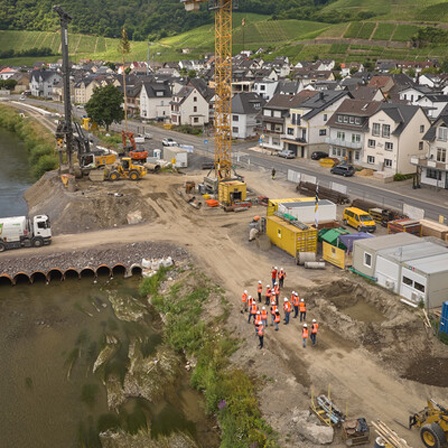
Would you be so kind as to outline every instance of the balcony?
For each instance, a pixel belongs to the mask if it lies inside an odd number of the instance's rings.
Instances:
[[[448,163],[446,162],[440,162],[427,157],[428,156],[420,155],[410,156],[410,161],[411,165],[442,171],[444,171],[448,172]]]
[[[327,144],[334,146],[343,147],[349,149],[361,150],[363,147],[363,142],[353,142],[345,140],[335,138],[327,137],[325,141],[326,141]]]
[[[280,137],[282,141],[292,142],[296,144],[307,144],[307,139],[305,138],[301,138],[286,134],[282,134]]]

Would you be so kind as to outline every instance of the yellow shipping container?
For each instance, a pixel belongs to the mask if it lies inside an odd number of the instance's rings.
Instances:
[[[267,211],[266,215],[268,216],[272,216],[278,209],[278,205],[282,203],[303,202],[310,202],[315,201],[315,197],[301,197],[297,198],[293,198],[275,199],[269,199],[268,202]]]
[[[236,180],[231,180],[229,181],[224,181],[219,183],[218,190],[218,199],[221,204],[228,205],[240,201],[245,201],[247,193],[246,184],[243,182]]]
[[[306,225],[304,230],[276,216],[268,216],[266,219],[266,233],[272,243],[294,257],[297,258],[299,252],[317,252],[318,231],[314,228]]]

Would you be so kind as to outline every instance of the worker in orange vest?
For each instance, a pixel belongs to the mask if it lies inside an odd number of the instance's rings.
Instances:
[[[305,300],[302,298],[299,303],[300,318],[300,322],[305,321],[306,321],[306,310],[307,312]]]
[[[313,346],[315,346],[317,341],[316,341],[318,329],[319,326],[316,320],[317,319],[312,319],[311,331],[310,338]]]
[[[257,329],[257,333],[259,338],[259,348],[261,349],[263,348],[264,338],[264,327],[261,323],[261,325],[259,325]]]
[[[286,276],[286,272],[284,271],[283,267],[279,269],[278,276],[279,287],[282,288],[283,288],[284,282]]]
[[[273,266],[271,273],[272,284],[274,287],[274,284],[277,280],[278,269],[276,265],[274,268]]]
[[[257,330],[260,325],[262,325],[262,321],[261,312],[259,311],[258,310],[254,318],[255,333],[257,334]]]
[[[271,326],[273,326],[275,322],[275,315],[277,311],[278,313],[278,307],[275,302],[276,301],[272,301],[271,304],[271,309],[270,307],[271,315]]]
[[[305,323],[302,328],[302,344],[305,349],[308,337],[308,331],[307,324]]]
[[[285,315],[284,320],[284,324],[287,325],[289,324],[289,320],[291,311],[291,304],[288,299],[288,298],[285,297],[284,299],[283,308]]]
[[[244,290],[242,294],[242,299],[241,297],[242,303],[242,308],[241,313],[247,312],[248,310],[248,291],[246,290]]]
[[[261,304],[262,293],[263,289],[262,282],[263,281],[259,280],[257,286],[258,300]]]
[[[252,296],[249,296],[249,308],[250,306],[248,318],[248,323],[250,323],[252,317],[253,318],[255,319],[255,316],[258,310],[257,304],[256,303]]]
[[[292,304],[294,310],[294,314],[293,318],[297,318],[298,317],[299,309],[299,303],[300,301],[298,293],[296,291],[292,291],[291,297],[290,300]]]
[[[279,325],[281,318],[280,313],[278,309],[277,308],[274,314],[274,319],[275,331],[278,331],[279,329]]]
[[[266,287],[265,304],[268,305],[269,305],[271,301],[272,291],[270,285],[267,285]]]
[[[265,306],[263,306],[261,310],[261,315],[262,323],[265,328],[267,328],[268,324],[268,311],[267,311]]]

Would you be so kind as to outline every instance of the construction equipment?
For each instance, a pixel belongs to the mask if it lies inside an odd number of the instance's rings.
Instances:
[[[446,447],[448,436],[448,410],[433,400],[429,399],[425,408],[421,411],[410,416],[409,421],[409,427],[410,429],[415,426],[420,429],[420,437],[426,448],[441,448]]]
[[[214,166],[213,168],[217,182],[215,184],[209,183],[215,187],[215,194],[217,191],[217,183],[232,180],[231,131],[231,114],[232,92],[231,84],[232,80],[232,9],[237,7],[237,0],[209,0],[209,9],[215,10],[215,91],[216,95],[214,119],[215,135]],[[187,11],[198,10],[201,3],[208,0],[180,0],[184,5]]]
[[[134,181],[136,181],[147,175],[147,170],[143,165],[134,164],[130,157],[123,157],[120,162],[117,163],[111,167],[106,167],[105,172],[105,179],[109,180],[114,181],[121,179],[128,179]]]
[[[397,433],[390,428],[390,427],[380,420],[372,421],[372,425],[379,436],[375,442],[375,447],[396,448],[412,448],[407,442],[407,441],[397,435]]]
[[[345,414],[337,408],[333,402],[325,395],[322,394],[314,398],[312,395],[311,402],[311,409],[317,416],[320,420],[328,426],[335,426],[339,427],[345,420]]]
[[[370,439],[370,430],[365,418],[357,418],[359,419],[345,421],[342,425],[343,431],[343,436],[346,442],[346,446],[353,446],[364,445],[368,443]]]
[[[137,148],[135,137],[133,132],[129,131],[122,130],[122,134],[123,154],[129,156],[132,160],[137,161],[146,161],[149,154],[147,150]],[[127,143],[129,139],[129,144]]]

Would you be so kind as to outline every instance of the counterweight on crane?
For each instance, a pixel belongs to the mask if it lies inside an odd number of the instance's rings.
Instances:
[[[210,5],[210,9],[215,11],[215,87],[216,91],[215,112],[214,118],[215,124],[215,141],[214,162],[216,178],[220,181],[230,180],[232,178],[231,117],[232,89],[231,90],[232,74],[232,9],[236,6],[237,0],[181,0],[187,11],[198,10],[201,3],[209,1]]]

